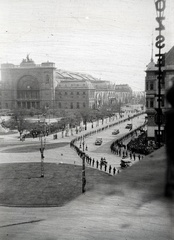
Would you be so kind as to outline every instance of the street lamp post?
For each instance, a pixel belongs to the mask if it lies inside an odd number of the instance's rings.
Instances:
[[[85,193],[86,177],[85,172],[85,158],[83,155],[82,162],[82,193]]]
[[[45,141],[46,139],[43,140],[44,135],[41,131],[40,136],[40,140],[41,144],[40,148],[41,158],[41,177],[44,177],[44,155],[45,145]]]
[[[83,153],[84,151],[84,146],[85,144],[84,137],[82,142],[83,148]]]

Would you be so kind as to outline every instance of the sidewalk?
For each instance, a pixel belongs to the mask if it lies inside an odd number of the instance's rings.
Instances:
[[[76,137],[80,136],[87,133],[91,131],[100,129],[100,128],[108,126],[110,124],[115,123],[121,120],[127,119],[128,115],[132,116],[131,117],[135,115],[133,114],[124,114],[126,115],[122,118],[118,118],[117,116],[117,119],[112,117],[112,118],[109,122],[109,118],[104,119],[103,123],[103,125],[101,120],[100,119],[98,125],[97,122],[93,122],[93,129],[92,127],[92,123],[88,123],[87,126],[87,130],[84,130],[80,132],[79,131],[77,135],[75,132],[75,127],[73,130],[73,134],[72,136],[70,132],[68,136],[65,136],[65,130],[64,132],[64,136],[62,139],[62,132],[55,133],[49,134],[51,135],[46,136],[47,142],[54,142],[58,141],[65,142],[69,142]],[[0,135],[0,140],[3,141],[14,140],[12,141],[18,140],[20,141],[19,137],[19,133],[17,131],[16,133],[4,135]],[[27,138],[26,137],[25,142],[30,141],[38,141],[39,137],[35,138]],[[54,135],[57,134],[57,139],[54,139]]]
[[[15,162],[29,162],[33,161],[36,162],[40,162],[40,151],[39,153],[40,142],[39,137],[37,138],[28,138],[23,142],[20,141],[18,137],[20,137],[18,133],[10,135],[5,135],[2,143],[4,143],[4,147],[1,146],[0,153],[0,163]],[[88,130],[84,131],[81,132],[72,136],[70,136],[62,138],[60,132],[58,139],[53,139],[54,134],[52,134],[46,137],[45,157],[44,161],[47,162],[61,162],[69,164],[74,164],[81,165],[81,160],[74,150],[69,147],[69,145],[70,141],[76,137],[80,136],[84,134],[88,133],[92,130],[96,130],[102,128],[100,127],[105,127],[109,124],[107,123],[104,124],[99,126],[95,128],[89,128],[88,126]],[[110,148],[109,145],[107,151],[109,151],[109,154],[105,153],[107,158],[107,159],[112,166],[117,168],[120,167],[120,157],[117,157],[117,156],[110,153]],[[29,152],[9,152],[7,155],[4,151],[9,149],[22,148],[28,146],[28,149],[31,149],[31,146],[36,146],[37,144],[38,152],[36,149],[32,154]],[[50,150],[48,146],[50,144],[57,144],[57,148],[51,149]],[[109,123],[112,124],[118,121],[125,119],[124,117],[123,119],[119,119]],[[8,142],[13,142],[10,146]],[[99,154],[93,154],[97,156]],[[97,159],[100,160],[100,158]],[[64,144],[65,146],[62,145]]]
[[[165,171],[166,162],[165,159],[165,149],[162,148],[148,156],[141,161],[116,176],[111,178],[110,184],[104,184],[96,183],[95,189],[86,193],[63,207],[55,208],[18,208],[0,207],[0,239],[7,240],[50,240],[91,240],[116,240],[170,240],[174,239],[174,205],[173,201],[164,197]]]

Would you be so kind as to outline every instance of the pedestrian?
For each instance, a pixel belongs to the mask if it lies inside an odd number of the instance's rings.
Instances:
[[[104,165],[105,173],[107,169],[107,164]]]
[[[96,167],[98,170],[98,168],[99,163],[97,159],[96,163]]]
[[[115,166],[113,169],[113,175],[115,175],[116,171]]]
[[[92,165],[94,168],[94,166],[95,161],[93,157]]]
[[[140,157],[140,153],[138,156],[140,162],[141,155]]]
[[[109,169],[109,173],[111,173],[112,168],[110,164]]]
[[[136,157],[135,153],[133,153],[133,158],[135,162]]]

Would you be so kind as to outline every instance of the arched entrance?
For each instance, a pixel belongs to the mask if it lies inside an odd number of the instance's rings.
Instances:
[[[40,108],[40,98],[39,83],[37,79],[30,75],[26,75],[19,79],[18,83],[17,84],[17,107],[19,108],[23,108],[27,109],[36,108],[36,109]]]

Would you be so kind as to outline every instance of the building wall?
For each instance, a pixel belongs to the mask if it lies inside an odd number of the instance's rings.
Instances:
[[[56,69],[54,63],[46,62],[39,65],[35,65],[34,61],[27,56],[27,58],[23,60],[19,66],[16,66],[12,64],[2,64],[1,67],[1,100],[1,108],[7,109],[22,108],[27,109],[36,108],[65,109],[77,110],[78,109],[99,108],[105,104],[113,104],[123,100],[132,96],[132,89],[127,85],[115,85],[108,81],[104,81],[96,79],[89,75],[64,71]]]
[[[158,80],[157,78],[158,74],[158,70],[155,66],[155,64],[151,58],[151,62],[147,65],[145,82],[146,90],[146,111],[148,118],[148,126],[147,135],[149,139],[149,140],[153,140],[156,141],[157,139],[158,126],[155,121],[156,115],[157,117],[157,113],[156,109],[158,109]],[[164,74],[164,80],[161,84],[161,102],[160,107],[162,111],[162,112],[164,116],[166,111],[169,107],[170,109],[170,104],[166,102],[165,96],[166,92],[171,86],[174,82],[174,46],[169,52],[165,54],[165,58],[166,60],[165,65],[162,69]],[[165,120],[161,126],[161,130],[160,134],[162,137],[162,141],[166,140],[165,139],[165,131],[164,133]],[[169,59],[170,61],[167,60]]]
[[[61,109],[69,109],[74,110],[92,108],[95,102],[94,95],[95,90],[88,81],[83,80],[79,81],[81,80],[74,81],[76,80],[65,80],[63,81],[62,81],[57,85],[55,95],[56,109],[60,110]]]
[[[52,107],[54,103],[54,90],[55,86],[54,73],[54,67],[46,66],[38,66],[34,65],[28,67],[26,62],[26,66],[18,66],[3,64],[1,69],[2,89],[2,108],[8,108],[12,109],[20,106],[25,106],[25,108],[31,108],[33,104],[39,108],[46,107]],[[37,97],[31,93],[38,90]],[[20,90],[24,93],[19,96],[18,91]]]

